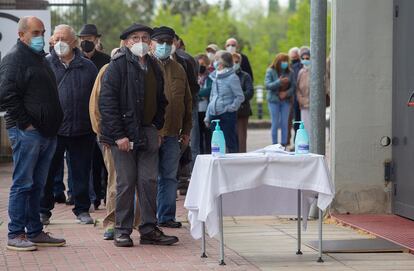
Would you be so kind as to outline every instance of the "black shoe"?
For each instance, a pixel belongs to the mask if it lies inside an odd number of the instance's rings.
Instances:
[[[101,200],[95,200],[93,204],[94,204],[95,211],[96,209],[97,211],[101,203]]]
[[[154,230],[149,233],[140,236],[140,244],[144,244],[163,245],[171,245],[178,242],[180,240],[175,236],[169,236],[164,234],[159,228],[155,227]]]
[[[120,247],[131,247],[133,246],[133,242],[129,235],[125,234],[121,234],[114,238],[114,242],[115,246]]]
[[[54,197],[54,201],[57,203],[65,203],[66,201],[66,197],[64,193],[61,193],[55,196]]]
[[[158,226],[162,227],[173,228],[180,228],[182,227],[182,223],[177,221],[170,220],[168,221],[167,221],[163,223],[158,223]]]
[[[68,196],[66,200],[66,205],[74,205],[74,201],[72,197],[73,196]]]

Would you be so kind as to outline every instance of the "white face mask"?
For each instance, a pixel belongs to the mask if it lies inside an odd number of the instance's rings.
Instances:
[[[133,54],[137,56],[142,57],[146,55],[149,51],[149,47],[147,43],[139,42],[137,43],[135,43],[130,49]]]
[[[214,60],[215,54],[211,52],[208,52],[207,55],[210,61],[212,62]]]
[[[61,41],[59,41],[53,46],[54,50],[59,57],[64,56],[68,54],[70,50],[70,46],[65,42]]]
[[[176,47],[173,43],[172,46],[171,51],[171,55],[173,55],[176,51]]]
[[[233,69],[236,71],[240,69],[240,63],[236,63],[233,65]]]
[[[227,52],[232,53],[230,54],[236,53],[236,47],[232,45],[230,45],[226,47]]]

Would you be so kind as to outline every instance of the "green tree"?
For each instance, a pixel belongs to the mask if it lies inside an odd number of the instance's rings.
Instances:
[[[309,1],[304,0],[299,3],[297,11],[289,17],[287,29],[286,34],[286,38],[279,41],[279,48],[281,52],[287,52],[291,47],[310,46],[310,5]],[[327,48],[329,48],[330,44],[331,17],[330,12],[330,6],[328,6],[327,23]]]
[[[288,10],[291,12],[295,12],[296,10],[297,0],[289,0],[289,5]]]
[[[279,1],[277,0],[269,0],[268,3],[268,14],[280,13],[278,12],[280,12],[280,8]]]
[[[102,42],[106,51],[109,52],[114,48],[119,46],[120,41],[119,37],[123,30],[124,30],[134,22],[145,24],[149,24],[153,14],[154,5],[153,1],[145,0],[123,1],[125,0],[90,0],[88,7],[88,23],[93,23],[97,25],[98,29],[102,34]]]
[[[161,8],[164,10],[169,10],[173,15],[180,14],[185,25],[189,23],[193,17],[197,15],[200,12],[205,12],[207,11],[209,6],[206,2],[205,0],[163,0],[162,3]]]

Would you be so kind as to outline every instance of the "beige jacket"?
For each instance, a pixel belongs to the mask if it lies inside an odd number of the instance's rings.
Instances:
[[[168,58],[168,60],[160,62],[160,66],[163,72],[164,78],[164,93],[168,101],[168,104],[165,110],[165,121],[163,129],[161,131],[161,136],[168,136],[189,135],[192,127],[192,98],[186,74],[182,66],[174,60]]]
[[[310,85],[309,83],[310,73],[309,69],[305,68],[302,68],[299,73],[297,81],[296,90],[297,99],[301,109],[307,109],[309,108],[309,104],[310,98],[309,99],[310,91]]]
[[[105,64],[100,70],[95,81],[91,94],[90,100],[89,103],[89,113],[93,131],[98,135],[100,134],[101,128],[100,124],[101,120],[101,117],[98,106],[99,104],[99,97],[101,86],[101,84],[102,78],[109,64]]]

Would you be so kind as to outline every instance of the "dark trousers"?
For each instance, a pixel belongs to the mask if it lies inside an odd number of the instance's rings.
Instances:
[[[227,112],[220,115],[212,116],[211,115],[211,120],[219,119],[220,121],[220,126],[222,131],[223,131],[226,143],[226,148],[228,153],[237,153],[238,151],[238,141],[236,125],[237,123],[237,112]],[[214,131],[216,125],[213,124],[209,127],[211,127],[212,131]]]
[[[198,112],[199,125],[200,135],[200,154],[210,154],[211,152],[211,130],[205,125],[204,120],[206,112]],[[193,157],[194,162],[195,161],[195,157]]]
[[[65,152],[66,151],[69,158],[68,165],[72,173],[73,179],[73,187],[72,196],[74,200],[74,204],[73,213],[78,216],[80,213],[89,212],[90,203],[89,192],[89,181],[91,166],[93,145],[95,141],[95,136],[91,134],[89,135],[71,137],[57,136],[57,145],[55,153],[51,163],[42,199],[41,200],[41,208],[40,212],[50,217],[52,215],[51,211],[54,207],[54,202],[53,191],[54,181],[61,165],[61,160]]]
[[[156,225],[157,221],[156,215],[157,209],[156,201],[157,193],[158,157],[158,131],[153,127],[145,127],[143,128],[148,139],[148,146],[147,150],[143,151],[134,150],[127,152],[119,150],[117,146],[111,146],[111,151],[113,158],[117,177],[116,178],[115,230],[116,237],[122,234],[131,234],[134,226],[134,200],[136,191],[138,191],[138,197],[140,212],[140,220],[139,231],[141,235],[146,234],[152,231]]]

